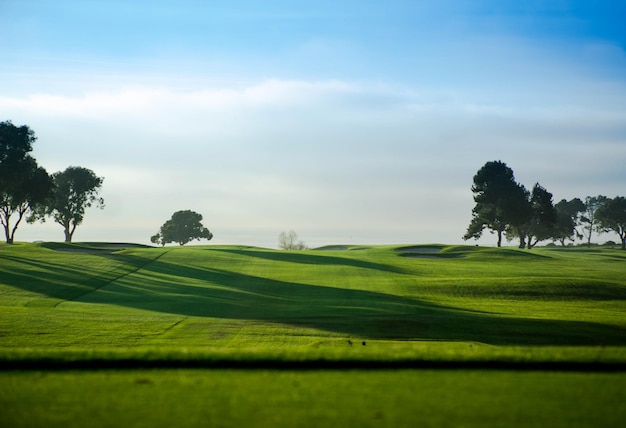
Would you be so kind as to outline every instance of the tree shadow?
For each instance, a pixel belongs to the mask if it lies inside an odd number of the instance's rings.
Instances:
[[[293,251],[289,252],[285,251],[264,250],[256,249],[220,249],[218,250],[212,249],[206,251],[217,251],[232,254],[265,259],[273,261],[279,261],[291,263],[318,265],[328,265],[347,266],[359,268],[378,270],[397,273],[406,273],[408,272],[397,266],[373,262],[365,260],[346,257],[333,256],[317,253],[313,250],[301,251]]]
[[[72,286],[67,286],[68,274],[77,275],[73,268],[50,262],[17,260],[11,270],[11,275],[2,278],[2,283],[57,299],[74,300],[96,304],[109,304],[182,316],[263,321],[317,329],[353,337],[375,339],[473,341],[499,345],[626,345],[626,329],[603,324],[581,321],[543,320],[501,316],[497,314],[467,310],[391,294],[326,286],[305,282],[289,282],[222,269],[180,265],[159,259],[147,259],[126,254],[97,255],[123,262],[124,270],[111,270],[99,277],[86,278]],[[352,265],[353,260],[337,257],[321,256],[326,263],[333,264],[347,262],[349,266],[371,269],[387,269],[386,265],[364,262]],[[282,254],[277,258],[287,261],[300,260],[304,263],[312,263],[314,259],[302,254]],[[248,250],[240,254],[250,255]]]

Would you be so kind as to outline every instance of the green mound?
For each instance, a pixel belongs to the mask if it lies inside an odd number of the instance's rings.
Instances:
[[[185,349],[208,361],[241,358],[280,361],[384,361],[474,360],[480,348],[480,359],[529,358],[534,361],[591,361],[621,361],[626,347],[626,282],[623,251],[606,249],[594,253],[545,249],[529,251],[466,246],[425,245],[383,246],[349,246],[292,252],[242,246],[210,246],[153,248],[126,244],[88,243],[69,244],[45,243],[4,246],[0,249],[0,355],[26,357],[33,353],[44,359],[48,352],[72,355],[130,355],[145,355],[146,348],[163,355],[182,355],[176,350]],[[597,346],[604,346],[599,357],[595,354]],[[438,258],[411,257],[406,254]]]

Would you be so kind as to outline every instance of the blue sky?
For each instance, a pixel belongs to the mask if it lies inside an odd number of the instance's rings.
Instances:
[[[559,200],[601,194],[613,197],[626,192],[626,38],[624,1],[274,1],[78,1],[0,0],[0,119],[28,125],[38,134],[34,155],[51,173],[71,165],[86,166],[105,178],[103,193],[107,208],[89,212],[75,239],[145,242],[174,211],[188,208],[202,213],[216,243],[276,246],[279,231],[293,229],[311,246],[340,243],[460,243],[471,216],[473,204],[470,188],[473,174],[488,160],[503,160],[514,170],[517,179],[529,188],[539,181]],[[61,227],[50,223],[21,226],[17,240],[61,240]],[[478,243],[493,244],[493,236],[487,233]],[[606,234],[598,240],[616,239]]]

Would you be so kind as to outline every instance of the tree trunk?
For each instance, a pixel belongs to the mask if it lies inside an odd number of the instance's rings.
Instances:
[[[7,243],[12,244],[14,243],[14,236],[17,229],[21,221],[23,216],[23,212],[18,212],[19,215],[17,220],[10,233],[10,235],[7,235]],[[7,223],[7,230],[8,228],[8,221]]]
[[[71,238],[70,227],[70,223],[67,219],[62,219],[62,221],[57,221],[63,226],[64,230],[65,242],[67,243],[71,243]]]
[[[65,241],[66,243],[70,243],[72,242],[74,231],[75,233],[76,226],[75,224],[70,227],[69,223],[65,228],[64,232],[65,236]]]
[[[6,225],[2,225],[4,226],[6,242],[8,244],[12,244],[13,242],[13,241],[10,234],[10,228],[8,222],[8,220]]]
[[[501,247],[502,239],[502,231],[498,230],[498,236],[497,247]]]

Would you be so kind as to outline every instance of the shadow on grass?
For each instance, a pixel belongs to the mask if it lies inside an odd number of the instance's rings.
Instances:
[[[406,273],[406,271],[396,266],[347,257],[332,256],[316,253],[314,251],[290,251],[292,252],[252,249],[221,249],[218,251],[232,254],[265,259],[275,261],[279,261],[291,263],[319,265],[330,265],[347,266],[366,269],[370,269],[398,273]],[[207,250],[211,252],[217,250]]]
[[[483,312],[475,312],[391,294],[318,285],[308,282],[289,282],[222,269],[184,266],[159,259],[162,253],[151,259],[124,254],[99,255],[120,263],[98,277],[84,278],[75,269],[56,263],[13,259],[9,275],[3,275],[2,283],[55,298],[98,304],[110,304],[185,316],[264,321],[318,329],[353,337],[377,339],[471,341],[502,345],[626,345],[626,329],[597,323],[505,317]],[[389,266],[346,258],[316,255],[271,252],[272,260],[325,265],[341,264],[359,268],[389,271]],[[270,253],[264,251],[228,250],[236,253],[254,257],[270,258]],[[68,285],[74,279],[76,285]]]
[[[23,289],[27,291],[44,295],[57,301],[51,302],[51,306],[55,306],[63,300],[75,300],[86,294],[93,292],[120,278],[138,270],[157,259],[165,253],[161,253],[152,259],[147,259],[124,254],[114,255],[108,252],[93,253],[87,252],[82,252],[82,256],[91,257],[91,260],[98,260],[104,258],[108,261],[102,269],[93,269],[93,263],[89,263],[89,260],[83,259],[87,265],[83,270],[80,265],[57,263],[34,258],[17,257],[8,255],[0,255],[0,258],[12,263],[9,269],[0,267],[1,283]]]

